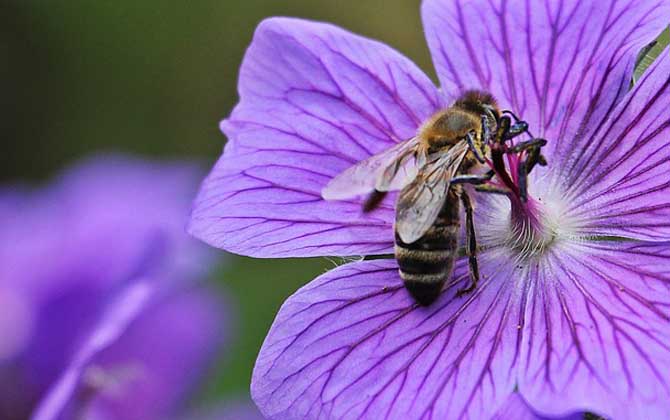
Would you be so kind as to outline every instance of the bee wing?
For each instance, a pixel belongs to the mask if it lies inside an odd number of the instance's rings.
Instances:
[[[468,151],[467,142],[460,142],[451,148],[443,155],[419,170],[418,176],[401,191],[396,208],[396,231],[404,243],[413,243],[423,236],[433,224],[443,205],[448,191],[451,179],[456,173]]]
[[[376,189],[380,191],[388,191],[394,189],[400,189],[414,178],[417,172],[413,157],[414,151],[418,143],[417,137],[399,143],[394,146],[352,166],[331,180],[324,188],[321,193],[323,198],[327,200],[336,200],[347,199],[359,195],[368,193]]]

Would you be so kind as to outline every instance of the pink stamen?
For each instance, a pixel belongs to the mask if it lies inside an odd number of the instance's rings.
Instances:
[[[539,229],[541,224],[540,217],[542,212],[541,205],[531,197],[527,197],[526,201],[522,200],[520,190],[518,171],[523,159],[527,158],[527,151],[522,151],[515,153],[507,153],[506,166],[502,154],[510,149],[506,144],[501,146],[493,146],[492,157],[491,159],[486,158],[486,162],[496,175],[488,184],[497,188],[507,189],[509,192],[507,195],[510,200],[512,213],[512,217],[515,223],[521,223],[533,229]]]
[[[516,160],[515,160],[513,155],[511,154],[507,154],[508,165],[510,169],[510,174],[512,178],[512,180],[516,183],[518,183],[517,174]]]

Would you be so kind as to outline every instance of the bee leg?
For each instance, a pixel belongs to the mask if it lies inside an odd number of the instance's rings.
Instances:
[[[488,143],[490,142],[491,138],[491,132],[490,127],[488,123],[488,117],[485,115],[481,115],[481,127],[483,140],[482,144],[482,148]],[[482,151],[482,155],[484,153],[483,149]]]
[[[515,122],[520,120],[520,119],[513,111],[509,110],[506,109],[501,112],[504,116],[506,114],[512,116],[510,117],[514,118]]]
[[[528,166],[527,172],[530,173],[535,166],[539,164],[541,166],[546,166],[547,162],[545,158],[541,153],[541,149],[538,147],[530,150],[528,156],[527,160],[528,160],[527,166]]]
[[[547,144],[547,140],[540,138],[533,138],[533,139],[521,142],[514,146],[506,150],[506,153],[517,153],[527,151],[527,158],[522,159],[518,167],[518,176],[520,197],[524,203],[527,201],[527,176],[538,163],[541,165],[546,165],[546,159],[540,154],[541,148]]]
[[[485,183],[492,179],[495,173],[494,171],[490,171],[483,175],[462,175],[455,177],[451,179],[451,184],[470,184],[475,185],[475,190],[479,192],[500,194],[507,195],[511,192],[507,189],[506,189],[487,184]]]
[[[514,123],[514,124],[510,126],[505,136],[505,140],[509,140],[522,134],[528,132],[528,123],[524,121],[518,121]]]
[[[478,185],[474,187],[477,192],[505,195],[511,194],[510,190],[504,188],[500,188],[492,185]]]
[[[480,185],[490,181],[493,177],[495,173],[494,171],[490,171],[483,175],[463,175],[457,176],[452,178],[450,182],[452,184],[467,184]]]
[[[541,138],[533,138],[533,139],[525,141],[519,143],[514,146],[507,149],[506,153],[518,153],[526,150],[531,151],[534,149],[538,149],[546,145],[547,141]]]
[[[458,290],[456,294],[459,297],[469,293],[476,289],[480,277],[479,273],[477,257],[476,258],[477,248],[476,235],[474,227],[473,214],[473,208],[471,200],[466,191],[461,191],[461,197],[466,213],[466,255],[468,256],[469,268],[471,282],[469,286]]]
[[[509,131],[511,126],[511,122],[510,117],[504,116],[499,119],[497,128],[493,142],[494,144],[501,145],[507,140],[507,134]]]
[[[546,159],[541,154],[541,148],[546,142],[545,140],[544,143],[537,144],[531,147],[526,158],[521,161],[518,167],[518,173],[520,196],[523,202],[527,202],[527,183],[528,175],[537,164],[544,166],[547,164]]]
[[[505,164],[503,159],[504,149],[504,143],[511,124],[511,120],[508,116],[504,116],[499,119],[494,137],[491,143],[491,158],[495,171],[503,177],[502,181],[507,185],[512,185],[512,180],[507,175]]]
[[[477,160],[481,163],[485,163],[484,157],[483,157],[481,153],[476,147],[474,143],[474,142],[476,135],[474,131],[471,131],[466,134],[466,138],[468,145],[470,149],[473,153]]]
[[[387,192],[383,191],[374,190],[366,199],[363,205],[363,213],[368,213],[376,209],[380,204],[387,194]]]
[[[526,203],[528,198],[528,182],[527,184],[528,176],[528,159],[522,159],[518,166],[518,174],[519,194],[522,202]]]
[[[514,120],[514,124],[511,125],[508,131],[506,141],[521,134],[528,132],[528,123],[520,119],[515,113],[510,110],[503,110],[502,113],[503,115],[506,114],[510,115]],[[503,118],[509,118],[508,116]]]

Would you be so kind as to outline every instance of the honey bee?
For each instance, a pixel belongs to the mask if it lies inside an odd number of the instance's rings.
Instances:
[[[324,199],[346,199],[363,194],[371,193],[364,204],[364,212],[373,211],[381,202],[387,192],[400,189],[395,214],[395,243],[394,252],[405,287],[419,304],[426,306],[437,300],[447,279],[451,277],[458,250],[458,238],[460,230],[460,203],[464,205],[466,240],[465,249],[469,264],[470,284],[456,292],[459,296],[474,290],[479,279],[476,238],[473,217],[473,203],[462,184],[477,184],[482,191],[497,192],[485,185],[494,176],[495,170],[482,174],[474,171],[482,168],[491,154],[492,132],[500,143],[527,131],[527,125],[523,120],[510,125],[509,117],[502,117],[496,101],[491,94],[480,91],[467,91],[448,108],[436,113],[421,126],[414,137],[404,141],[351,167],[333,179],[322,191]],[[535,140],[531,147],[538,146]]]

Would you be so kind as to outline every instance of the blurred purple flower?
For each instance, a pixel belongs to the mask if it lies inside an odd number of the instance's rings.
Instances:
[[[666,51],[632,90],[628,89],[637,53],[670,23],[670,4],[666,1],[619,0],[495,1],[424,0],[422,7],[425,30],[441,84],[439,91],[417,67],[393,49],[330,25],[283,18],[269,19],[259,26],[241,67],[239,86],[241,101],[221,127],[229,139],[225,152],[200,189],[189,231],[214,246],[256,257],[344,256],[393,253],[393,196],[371,215],[361,213],[361,200],[326,202],[320,192],[333,177],[357,162],[414,135],[420,123],[468,88],[490,90],[503,106],[527,119],[533,132],[550,140],[545,152],[550,167],[537,171],[530,181],[531,205],[511,208],[506,198],[478,195],[478,235],[485,250],[479,255],[483,279],[475,293],[457,299],[455,293],[467,279],[467,265],[461,260],[440,299],[428,308],[418,307],[404,290],[394,260],[354,261],[322,275],[286,300],[260,351],[252,381],[252,395],[265,416],[275,419],[322,418],[478,418],[505,417],[512,397],[522,399],[536,414],[557,417],[588,411],[615,418],[667,418],[670,414],[670,135],[670,57]]]
[[[224,313],[221,299],[195,281],[212,267],[211,254],[184,233],[184,224],[189,211],[189,197],[195,189],[200,172],[195,166],[181,163],[148,163],[121,157],[109,157],[87,161],[73,168],[55,183],[39,191],[6,188],[0,192],[0,331],[0,419],[25,419],[32,413],[39,419],[72,418],[117,419],[157,419],[172,415],[205,372],[223,338]]]
[[[259,412],[255,405],[249,399],[240,399],[236,401],[226,401],[205,409],[201,409],[191,413],[181,418],[184,420],[260,420],[264,418]]]

